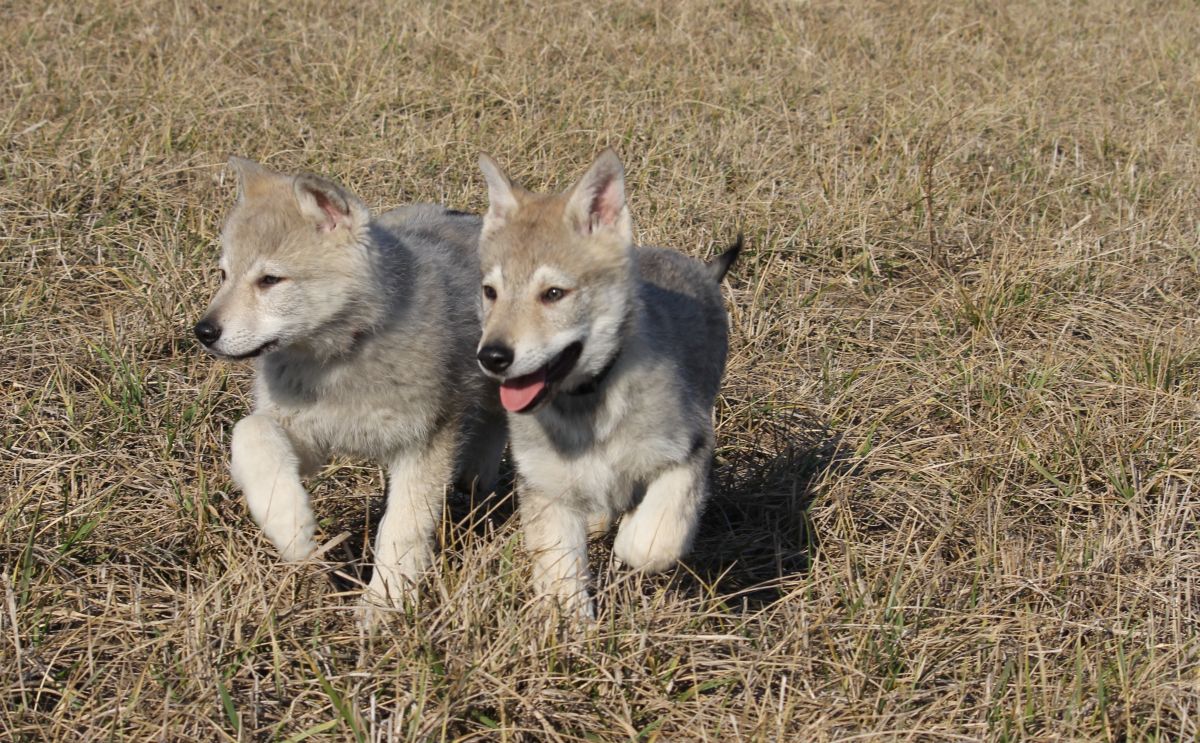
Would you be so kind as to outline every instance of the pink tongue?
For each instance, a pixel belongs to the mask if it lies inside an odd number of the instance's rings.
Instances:
[[[518,412],[526,408],[535,399],[545,386],[545,374],[543,370],[532,374],[502,383],[500,387],[500,396],[503,407],[507,410],[513,412]]]

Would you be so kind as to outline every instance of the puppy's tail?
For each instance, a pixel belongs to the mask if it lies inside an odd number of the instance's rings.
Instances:
[[[743,247],[744,241],[744,237],[740,232],[734,244],[718,256],[710,260],[706,263],[706,267],[715,282],[719,284],[738,257]]]

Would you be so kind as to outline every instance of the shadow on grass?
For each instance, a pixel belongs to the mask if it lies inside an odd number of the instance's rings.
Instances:
[[[712,468],[712,492],[692,553],[672,582],[681,590],[721,598],[732,608],[760,608],[779,599],[792,578],[806,574],[818,552],[819,539],[808,513],[822,475],[839,461],[836,435],[821,422],[796,410],[756,421],[753,431],[742,435],[744,442],[719,449]]]
[[[647,589],[665,584],[686,595],[711,597],[724,601],[731,610],[760,608],[779,599],[793,578],[807,573],[818,551],[819,542],[808,513],[818,481],[827,469],[837,465],[837,436],[817,420],[794,410],[755,420],[754,430],[740,433],[739,440],[720,448],[714,458],[711,479],[712,492],[692,551],[679,569],[646,581]],[[501,482],[493,495],[453,491],[447,497],[447,515],[438,545],[452,556],[470,539],[490,538],[515,515],[514,475],[507,459]],[[366,540],[373,540],[385,504],[381,493],[370,500],[369,514],[345,512],[334,517],[335,533],[348,530],[349,536],[328,557],[343,564],[330,575],[339,591],[360,588],[370,581],[372,567]],[[607,575],[615,531],[592,542],[593,574],[599,586],[618,576]]]
[[[515,474],[505,458],[496,492],[484,493],[453,488],[447,495],[445,511],[435,549],[441,553],[449,552],[452,561],[464,543],[472,538],[486,538],[514,516],[516,508],[514,489]],[[332,515],[330,534],[347,532],[348,536],[330,552],[328,559],[339,566],[328,575],[338,591],[350,591],[364,588],[371,579],[373,568],[370,545],[374,545],[380,521],[385,511],[387,482],[385,473],[383,489],[369,498],[368,512],[348,509]]]

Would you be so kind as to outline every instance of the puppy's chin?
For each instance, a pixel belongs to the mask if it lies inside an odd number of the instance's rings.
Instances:
[[[217,357],[225,360],[234,361],[239,361],[252,359],[275,350],[279,345],[278,340],[270,340],[258,346],[247,352],[239,353],[231,353],[209,346],[204,346],[205,350]]]

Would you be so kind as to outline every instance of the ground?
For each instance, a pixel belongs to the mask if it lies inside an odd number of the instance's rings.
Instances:
[[[0,4],[0,342],[0,570],[0,738],[12,740],[1017,740],[1193,740],[1200,718],[1199,388],[1200,384],[1200,146],[1196,4],[1131,2],[815,2],[511,3],[54,1]],[[323,565],[282,566],[251,521],[225,469],[231,425],[248,410],[250,369],[203,355],[189,332],[215,287],[218,226],[235,193],[225,161],[232,153],[336,177],[377,209],[420,200],[480,211],[487,202],[476,153],[487,150],[533,189],[564,188],[607,145],[624,157],[638,240],[708,257],[744,231],[748,248],[726,283],[733,349],[718,408],[713,500],[695,553],[679,571],[647,581],[613,566],[605,541],[594,547],[599,621],[590,631],[547,625],[529,604],[527,563],[509,500],[456,498],[442,528],[442,555],[417,606],[368,639],[356,631],[351,575],[380,504],[381,476],[368,462],[337,461],[312,483],[327,538],[350,533]]]

